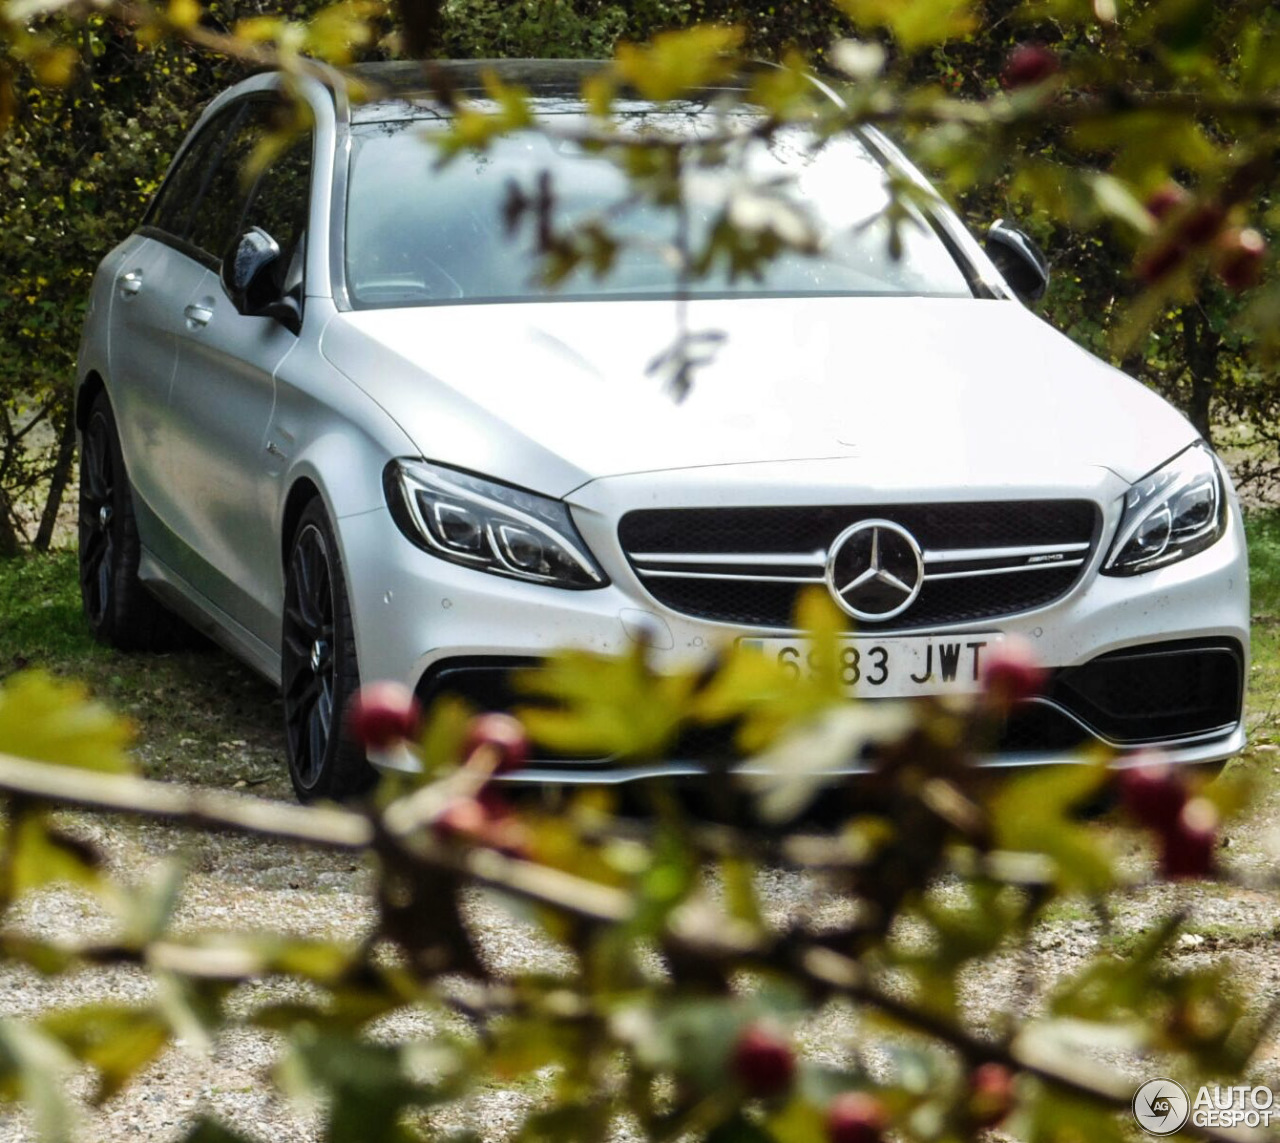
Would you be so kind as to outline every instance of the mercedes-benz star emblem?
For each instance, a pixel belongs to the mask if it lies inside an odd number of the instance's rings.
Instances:
[[[1163,1136],[1174,1133],[1186,1123],[1191,1107],[1190,1100],[1185,1089],[1175,1081],[1163,1078],[1148,1081],[1140,1086],[1135,1093],[1132,1105],[1133,1115],[1139,1126],[1150,1135]]]
[[[873,519],[858,522],[841,533],[831,545],[826,567],[826,581],[835,599],[845,611],[856,618],[867,621],[887,620],[904,612],[917,598],[924,583],[923,558],[919,545],[908,531],[891,521]]]

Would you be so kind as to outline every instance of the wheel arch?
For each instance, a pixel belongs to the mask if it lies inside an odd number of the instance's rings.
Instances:
[[[80,383],[77,391],[75,405],[75,421],[77,429],[83,432],[87,426],[90,411],[99,394],[106,392],[105,382],[98,370],[91,370]]]
[[[300,519],[307,506],[314,500],[323,498],[320,488],[307,476],[299,476],[292,485],[286,498],[282,516],[280,532],[280,566],[283,574],[288,565],[291,545]]]

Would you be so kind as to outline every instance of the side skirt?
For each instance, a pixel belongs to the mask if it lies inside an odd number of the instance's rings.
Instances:
[[[281,685],[281,657],[278,648],[273,648],[254,635],[201,594],[176,572],[144,547],[141,554],[138,574],[141,581],[163,604],[181,616],[197,630],[221,646],[276,686]]]

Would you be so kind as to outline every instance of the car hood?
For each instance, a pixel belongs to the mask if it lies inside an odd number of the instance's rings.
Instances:
[[[725,335],[682,402],[674,401],[651,366],[677,337],[676,306],[669,301],[610,301],[459,305],[352,312],[337,315],[324,332],[321,351],[395,419],[427,457],[559,496],[600,477],[676,469],[845,458],[866,483],[888,487],[1042,483],[1045,475],[1100,465],[1133,482],[1196,439],[1190,424],[1155,394],[1083,350],[1015,302],[967,299],[837,298],[702,300],[688,306],[688,330]]]

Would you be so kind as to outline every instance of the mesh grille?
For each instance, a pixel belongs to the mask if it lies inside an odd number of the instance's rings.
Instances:
[[[929,505],[787,507],[783,508],[649,509],[630,512],[620,521],[619,534],[623,548],[629,552],[740,552],[785,553],[825,549],[842,530],[861,519],[888,518],[909,530],[924,548],[959,548],[1091,541],[1098,511],[1090,501],[1017,501]]]
[[[997,749],[998,754],[1019,753],[1062,752],[1077,750],[1090,740],[1091,735],[1067,715],[1049,706],[1028,704],[1019,708],[1011,715],[1002,732]]]
[[[1094,543],[1100,517],[1090,501],[1015,501],[932,505],[638,510],[625,515],[619,525],[620,543],[631,559],[640,554],[751,554],[770,555],[826,552],[842,530],[863,519],[887,519],[907,529],[925,551]],[[861,623],[863,629],[894,630],[968,622],[1008,615],[1049,604],[1069,591],[1088,565],[1088,551],[1083,565],[1075,567],[1040,567],[1011,573],[927,580],[912,607],[889,621]],[[746,626],[789,627],[801,583],[721,579],[640,576],[648,591],[662,604],[689,616]]]
[[[1061,670],[1050,693],[1052,697],[1101,734],[1117,742],[1127,744],[1207,733],[1239,722],[1243,690],[1243,659],[1237,644],[1214,640],[1144,646],[1103,655],[1084,665]]]

